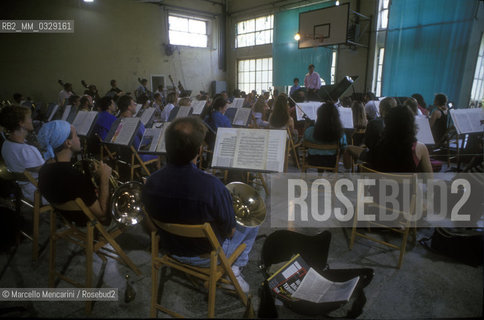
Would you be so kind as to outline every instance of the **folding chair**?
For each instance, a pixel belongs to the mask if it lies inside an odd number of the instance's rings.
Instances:
[[[366,128],[364,129],[357,129],[352,133],[351,138],[351,145],[358,145],[360,144],[355,144],[355,140],[359,140],[358,139],[362,140],[364,139],[365,131],[366,133]]]
[[[32,254],[32,259],[34,262],[38,260],[39,250],[39,232],[40,214],[46,212],[52,211],[53,209],[51,205],[42,205],[42,197],[38,188],[38,181],[32,176],[30,172],[24,171],[24,175],[26,179],[36,187],[34,194],[33,213],[33,232],[32,239],[33,243]],[[30,206],[32,205],[28,201],[24,199],[24,203],[26,203]]]
[[[340,149],[339,144],[317,144],[306,141],[303,141],[302,146],[303,158],[301,171],[306,173],[308,168],[314,168],[322,170],[328,170],[336,173],[338,172],[340,153]],[[308,149],[327,150],[336,150],[336,157],[334,166],[330,167],[331,166],[325,166],[313,165],[309,164],[307,159],[308,153]]]
[[[112,258],[124,263],[138,275],[142,275],[140,271],[115,240],[121,234],[125,231],[125,227],[120,227],[110,231],[106,231],[105,227],[101,225],[90,210],[85,204],[82,199],[78,198],[62,204],[52,204],[53,210],[51,211],[50,230],[49,278],[49,287],[54,288],[56,277],[80,288],[92,288],[93,258],[94,253],[98,255],[105,263],[108,257]],[[71,242],[85,249],[86,255],[86,273],[85,282],[82,284],[60,273],[55,270],[56,250],[56,241],[62,239]],[[87,216],[88,220],[85,231],[63,217],[62,218],[65,228],[58,230],[56,228],[56,215],[57,211],[81,211]],[[86,312],[89,313],[92,309],[92,301],[86,301]],[[114,250],[104,247],[109,244]],[[95,230],[97,230],[97,234],[95,236]]]
[[[164,266],[176,269],[185,273],[203,280],[206,287],[208,287],[208,318],[214,317],[215,309],[215,297],[217,284],[225,283],[233,285],[237,294],[245,307],[249,306],[248,297],[242,290],[231,268],[231,266],[245,248],[245,244],[241,244],[234,252],[231,256],[227,258],[209,223],[201,225],[192,225],[168,224],[153,220],[156,225],[165,231],[178,236],[190,238],[203,238],[208,239],[212,248],[210,255],[210,267],[204,268],[182,263],[166,254],[159,258],[159,237],[156,232],[152,232],[152,292],[150,314],[151,317],[157,317],[157,310],[164,312],[173,317],[182,317],[181,315],[165,307],[158,303],[158,282],[159,270]],[[229,280],[223,277],[227,273]]]
[[[289,151],[292,151],[292,154],[294,157],[297,169],[300,170],[301,168],[299,162],[299,155],[297,149],[297,148],[301,146],[301,142],[297,143],[294,142],[291,131],[288,127],[287,129],[288,137],[288,145]],[[286,162],[286,173],[287,171],[287,160]],[[290,154],[289,152],[288,155]]]
[[[415,222],[412,222],[404,218],[406,212],[389,207],[383,206],[376,202],[369,203],[369,208],[382,209],[386,210],[386,212],[397,213],[399,216],[397,227],[383,224],[384,223],[365,221],[368,227],[373,226],[390,230],[402,235],[402,240],[399,246],[384,240],[379,239],[357,230],[358,226],[358,205],[356,207],[349,247],[352,250],[356,236],[358,236],[378,243],[400,251],[397,267],[399,269],[401,267],[406,248],[408,236],[411,229],[413,232],[413,244],[416,240],[416,231]],[[415,212],[416,206],[417,178],[416,174],[392,174],[379,172],[360,164],[359,169],[359,173],[366,173],[379,174],[381,178],[386,178],[397,181],[402,185],[407,179],[410,183],[411,196],[407,214],[412,217]],[[358,190],[358,198],[363,197],[364,190]]]

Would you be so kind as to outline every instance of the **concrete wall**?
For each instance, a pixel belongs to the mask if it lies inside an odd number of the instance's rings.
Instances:
[[[56,81],[60,79],[73,83],[74,91],[79,94],[83,92],[80,80],[96,84],[100,92],[104,93],[110,88],[109,81],[116,78],[121,89],[133,92],[138,85],[137,77],[149,79],[151,74],[171,74],[175,81],[180,80],[186,89],[192,89],[195,94],[200,90],[208,90],[211,80],[225,80],[226,74],[218,68],[219,31],[218,22],[222,7],[197,0],[163,1],[163,6],[131,0],[97,0],[93,3],[87,4],[80,0],[51,0],[47,1],[25,0],[9,0],[0,2],[0,10],[3,19],[75,19],[75,32],[70,34],[0,34],[1,49],[0,54],[0,99],[11,98],[12,93],[19,92],[38,101],[55,101],[61,87]],[[197,10],[202,11],[209,21],[210,39],[208,48],[180,47],[171,57],[165,54],[163,43],[168,43],[166,12],[172,10],[182,12],[188,7],[194,16]]]

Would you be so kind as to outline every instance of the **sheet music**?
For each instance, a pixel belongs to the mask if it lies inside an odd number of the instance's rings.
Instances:
[[[53,108],[50,115],[49,116],[47,122],[48,120],[48,122],[52,120],[53,117],[56,113],[59,108],[59,106],[57,103]]]
[[[219,128],[217,132],[214,154],[212,165],[214,167],[235,168],[253,170],[278,172],[282,172],[284,168],[285,151],[287,136],[286,130],[251,129],[239,128]]]
[[[206,100],[202,100],[198,101],[199,100],[194,100],[193,102],[192,100],[190,107],[193,108],[192,114],[197,115],[201,114],[205,106],[206,102]]]
[[[350,129],[354,128],[353,117],[352,109],[351,108],[347,108],[341,107],[342,108],[338,108],[339,115],[343,128],[348,129]]]
[[[161,128],[146,128],[138,148],[139,153],[144,151],[144,152],[148,151],[151,152],[155,152],[156,150],[157,144],[159,137],[161,134]]]
[[[246,126],[248,122],[250,114],[251,114],[251,109],[249,108],[238,108],[235,114],[235,116],[233,122],[234,125],[242,126]]]
[[[142,104],[137,104],[136,107],[136,111],[134,115],[132,116],[135,117],[136,117],[141,109],[142,108]]]
[[[251,168],[259,170],[264,170],[265,166],[267,150],[268,133],[267,130],[246,130],[238,132],[237,142],[236,146],[234,164],[234,168]]]
[[[93,123],[97,116],[98,112],[94,111],[79,111],[76,116],[72,124],[76,129],[78,135],[83,136],[87,136],[93,124]]]
[[[72,107],[72,105],[66,105],[64,109],[64,111],[62,115],[61,120],[67,121],[67,119],[71,111]]]
[[[151,107],[150,107],[146,109],[142,112],[140,119],[143,124],[144,125],[146,126],[149,121],[150,121],[153,116],[153,115],[156,110],[155,108]]]
[[[130,143],[131,139],[137,130],[140,119],[133,117],[131,118],[123,118],[117,128],[110,142],[116,144],[127,145]]]
[[[232,128],[219,128],[216,135],[216,141],[214,151],[213,161],[212,166],[225,167],[232,167],[235,154],[237,138],[237,130]]]
[[[189,115],[191,108],[191,107],[186,106],[182,106],[181,108],[180,106],[176,115],[175,119],[183,117],[187,117]]]
[[[164,122],[162,126],[160,130],[161,130],[161,134],[159,138],[158,143],[156,147],[156,152],[162,153],[166,153],[165,134],[166,130],[170,124],[170,122]]]
[[[475,133],[482,132],[484,131],[484,127],[481,123],[481,120],[484,120],[484,111],[480,108],[470,108],[468,109],[458,109],[450,110],[450,114],[456,128],[458,134]]]
[[[296,105],[296,116],[298,121],[304,120],[303,113],[302,111],[304,111],[310,120],[316,120],[317,116],[317,109],[321,106],[321,102],[310,101],[310,102],[299,103],[297,104],[300,108],[299,109]]]
[[[235,108],[242,108],[244,103],[245,98],[234,98],[233,102],[231,103],[230,107]]]
[[[415,118],[415,122],[417,126],[417,141],[418,141],[427,145],[431,145],[435,144],[435,142],[431,131],[429,119],[425,116],[416,116]]]

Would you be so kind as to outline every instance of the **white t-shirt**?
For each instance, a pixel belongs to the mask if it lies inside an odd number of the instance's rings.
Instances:
[[[166,122],[167,120],[168,122],[169,118],[171,112],[174,108],[174,105],[170,103],[166,105],[161,113],[161,120]]]
[[[64,105],[65,99],[68,99],[72,94],[72,92],[68,92],[64,90],[61,90],[58,95],[58,103],[60,106]]]
[[[7,140],[3,143],[1,153],[7,167],[10,171],[22,173],[28,168],[32,168],[42,166],[45,161],[37,148],[31,145],[18,143]],[[32,201],[34,198],[35,186],[26,181],[19,181],[18,183],[22,190],[24,197]],[[32,172],[32,175],[36,180],[38,176],[38,172]]]

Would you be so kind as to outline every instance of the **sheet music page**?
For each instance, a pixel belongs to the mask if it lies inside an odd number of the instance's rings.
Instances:
[[[145,109],[143,113],[141,115],[140,119],[143,124],[143,125],[147,126],[145,125],[149,122],[153,115],[156,109],[152,107],[148,107],[150,108]]]
[[[72,105],[66,105],[63,113],[61,119],[62,120],[66,121],[69,115],[72,108]]]
[[[425,116],[417,116],[416,115],[415,120],[417,127],[417,141],[418,141],[427,145],[431,145],[435,144],[435,142],[431,131],[429,119]]]
[[[284,165],[286,149],[287,131],[285,130],[268,130],[269,132],[268,146],[267,151],[266,170],[270,171],[279,172],[284,172]]]
[[[251,113],[251,109],[249,108],[238,108],[235,115],[233,122],[234,125],[242,126],[246,126],[248,122],[249,117]]]
[[[51,121],[53,117],[56,113],[59,108],[59,105],[55,105],[52,110],[51,114],[49,116],[48,121]]]
[[[157,144],[159,137],[161,133],[161,129],[159,128],[146,128],[138,148],[138,151],[142,152],[145,151],[155,152]]]
[[[158,140],[158,143],[156,147],[156,152],[165,153],[166,153],[165,134],[166,130],[170,124],[170,122],[166,122],[164,123],[163,123],[161,128],[160,129],[160,136]]]
[[[216,139],[212,163],[212,167],[223,167],[227,168],[233,166],[236,148],[237,140],[237,129],[231,128],[219,128],[216,135]]]
[[[484,119],[484,111],[480,108],[470,108],[468,109],[458,109],[450,110],[450,114],[456,128],[458,134],[473,133],[484,132],[484,126],[479,122]]]
[[[96,118],[98,112],[94,111],[79,111],[76,116],[74,120],[72,125],[76,128],[77,132],[77,134],[83,136],[87,136],[91,127],[92,127],[93,123]]]
[[[134,113],[133,117],[136,117],[141,109],[142,108],[142,104],[138,104],[136,105],[135,114]]]
[[[259,170],[265,170],[266,164],[267,147],[268,147],[269,130],[253,129],[239,129],[238,131],[236,148],[235,149],[234,168],[252,169]]]
[[[297,114],[296,112],[297,120],[299,121],[304,120],[303,113],[302,111],[304,111],[310,120],[316,120],[317,116],[317,110],[322,103],[320,102],[305,102],[303,103],[297,103],[300,108],[300,110],[296,105]]]
[[[201,114],[205,106],[206,102],[206,100],[202,100],[198,101],[199,100],[195,100],[191,103],[190,107],[193,108],[192,114],[197,115]]]
[[[297,289],[292,296],[294,298],[300,299],[317,303],[325,302],[348,301],[360,277],[357,277],[345,282],[333,282],[323,277],[312,268],[310,268]]]
[[[128,145],[136,131],[138,127],[138,124],[140,120],[141,119],[133,117],[131,118],[123,118],[117,128],[111,140],[111,143],[114,143],[124,145]]]
[[[181,106],[183,107],[179,107],[178,112],[175,118],[187,117],[188,116],[191,109],[191,107],[185,106]]]
[[[230,107],[235,108],[242,108],[244,103],[245,98],[234,98],[233,102],[231,103]]]
[[[341,107],[342,108],[338,108],[339,114],[339,115],[343,128],[347,129],[351,129],[354,128],[353,119],[353,115],[352,110],[351,108],[347,108]]]

